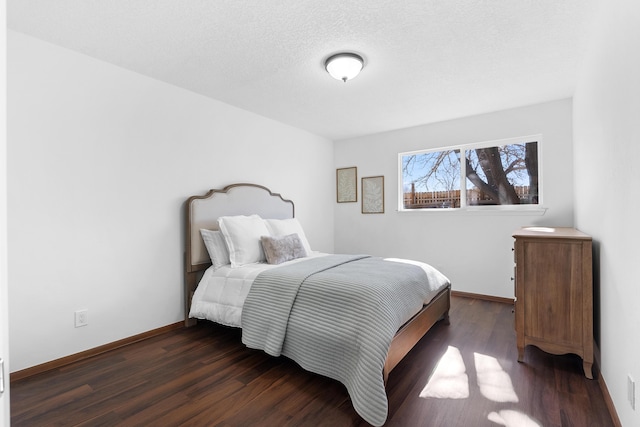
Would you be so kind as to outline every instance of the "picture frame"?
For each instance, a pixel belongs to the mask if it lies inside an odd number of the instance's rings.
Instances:
[[[384,213],[384,176],[372,176],[370,177],[363,177],[361,185],[362,189],[362,214],[380,214]]]
[[[345,168],[338,168],[336,171],[336,181],[337,203],[342,203],[357,202],[357,167],[349,167]]]

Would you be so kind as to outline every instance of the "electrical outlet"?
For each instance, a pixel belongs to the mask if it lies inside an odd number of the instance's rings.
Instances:
[[[89,310],[85,309],[83,310],[79,310],[75,311],[75,326],[76,328],[89,325],[88,324],[88,311]]]
[[[628,400],[633,410],[635,410],[635,382],[631,376],[632,375],[628,375],[627,380],[627,384]]]

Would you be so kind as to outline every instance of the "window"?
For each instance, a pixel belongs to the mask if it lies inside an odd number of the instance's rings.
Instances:
[[[482,143],[428,150],[400,153],[399,158],[400,191],[399,210],[456,209],[474,206],[508,206],[539,205],[541,198],[539,172],[539,136]]]

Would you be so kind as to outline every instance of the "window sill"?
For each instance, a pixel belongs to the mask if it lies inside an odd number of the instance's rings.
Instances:
[[[540,207],[510,207],[506,206],[498,207],[473,207],[457,208],[425,209],[419,209],[397,210],[398,213],[403,214],[421,214],[425,213],[430,214],[463,215],[494,216],[544,216],[548,208]]]

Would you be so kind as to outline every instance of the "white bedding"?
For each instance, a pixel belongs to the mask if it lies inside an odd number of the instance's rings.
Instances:
[[[303,261],[312,257],[325,256],[329,254],[318,252],[313,252],[308,257],[300,258],[275,265],[264,263],[253,263],[234,268],[228,265],[216,269],[211,267],[206,270],[193,295],[189,317],[209,320],[224,325],[234,327],[241,327],[242,308],[254,280],[262,271]],[[422,267],[428,274],[432,274],[432,267],[422,262],[401,259],[389,258],[389,260],[408,263]],[[430,301],[424,301],[425,305]]]
[[[257,275],[262,271],[284,265],[289,265],[309,258],[309,257],[292,260],[278,265],[263,263],[253,263],[234,268],[228,265],[215,269],[211,267],[206,270],[193,295],[189,318],[206,319],[228,326],[241,327],[241,321],[242,307],[253,282]],[[309,256],[314,257],[328,255],[320,252],[314,252]]]

